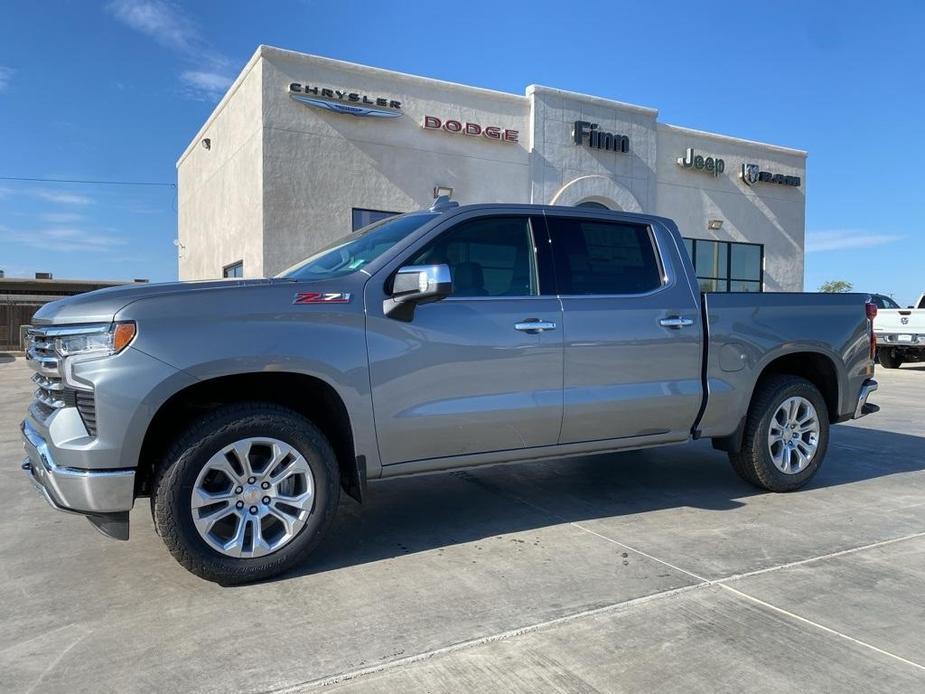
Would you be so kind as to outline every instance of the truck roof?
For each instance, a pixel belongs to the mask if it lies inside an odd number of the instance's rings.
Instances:
[[[587,208],[557,205],[545,205],[529,203],[475,203],[463,204],[449,200],[448,196],[437,197],[429,210],[419,210],[419,212],[458,213],[473,211],[496,211],[533,213],[554,212],[559,214],[568,211],[577,216],[584,216],[605,218],[609,216],[623,220],[633,220],[641,222],[647,222],[658,221],[670,227],[676,226],[673,219],[651,214],[599,208]]]

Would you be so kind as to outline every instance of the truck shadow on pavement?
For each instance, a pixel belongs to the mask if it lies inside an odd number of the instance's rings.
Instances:
[[[706,440],[691,445],[543,462],[513,464],[371,482],[366,502],[362,506],[343,496],[334,524],[322,545],[305,564],[274,580],[281,580],[353,566],[549,526],[615,517],[632,523],[632,515],[685,507],[717,511],[732,511],[743,507],[747,498],[765,494],[741,480],[733,472],[724,453],[713,450]],[[834,427],[825,465],[804,490],[833,487],[925,469],[925,438],[851,426]],[[744,518],[730,515],[729,523],[743,522]]]

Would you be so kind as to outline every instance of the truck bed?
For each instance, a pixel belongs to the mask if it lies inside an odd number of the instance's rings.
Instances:
[[[703,293],[701,299],[707,346],[704,362],[705,407],[696,429],[702,437],[722,437],[734,434],[737,423],[730,413],[745,413],[755,385],[762,372],[775,361],[797,352],[811,352],[819,355],[816,362],[805,366],[812,369],[826,368],[827,361],[838,384],[838,402],[831,404],[830,418],[836,422],[853,415],[861,385],[874,374],[870,354],[869,328],[865,307],[868,295],[859,293],[841,294],[807,293]]]

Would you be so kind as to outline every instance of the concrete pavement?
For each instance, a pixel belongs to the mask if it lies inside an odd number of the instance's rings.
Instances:
[[[307,564],[275,582],[225,589],[190,576],[172,560],[153,531],[145,500],[135,505],[130,543],[107,541],[82,518],[53,512],[30,490],[17,466],[23,455],[16,427],[31,393],[25,366],[0,355],[0,628],[0,691],[304,691],[323,685],[362,691],[759,691],[925,691],[925,366],[878,371],[880,414],[834,428],[827,463],[807,489],[787,496],[760,493],[735,477],[724,456],[706,443],[582,459],[495,467],[373,483],[365,507],[345,498],[329,538]]]

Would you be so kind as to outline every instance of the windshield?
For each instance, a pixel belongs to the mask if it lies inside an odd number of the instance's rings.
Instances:
[[[325,279],[339,277],[355,272],[374,260],[398,242],[437,216],[433,213],[412,213],[388,218],[369,225],[332,243],[311,256],[276,276],[302,280]]]

